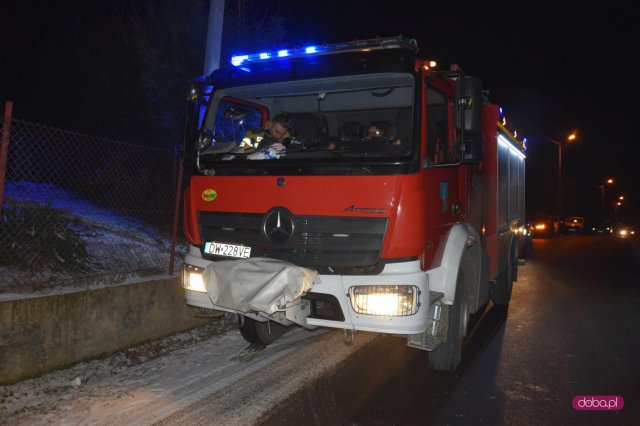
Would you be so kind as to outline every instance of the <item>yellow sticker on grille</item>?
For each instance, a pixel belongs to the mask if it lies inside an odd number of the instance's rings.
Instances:
[[[217,193],[215,190],[211,189],[205,189],[202,193],[202,199],[205,201],[212,201],[217,198]]]

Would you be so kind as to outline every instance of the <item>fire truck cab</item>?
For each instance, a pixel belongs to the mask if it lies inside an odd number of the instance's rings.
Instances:
[[[457,66],[441,72],[419,55],[416,41],[405,37],[391,37],[236,56],[230,65],[194,82],[191,97],[197,119],[185,142],[184,165],[190,176],[184,191],[184,231],[191,247],[184,259],[182,281],[188,305],[238,314],[240,332],[251,343],[270,344],[291,326],[341,328],[348,343],[358,330],[403,336],[411,347],[428,351],[432,368],[453,371],[458,365],[470,315],[490,304],[508,306],[516,275],[524,228],[524,146],[506,124],[498,106],[488,102],[478,78],[466,76]],[[294,123],[287,140],[277,140],[263,130],[276,115],[285,111]]]

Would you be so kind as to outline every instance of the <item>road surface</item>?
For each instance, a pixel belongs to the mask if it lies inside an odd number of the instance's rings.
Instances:
[[[302,417],[310,424],[321,425],[323,416],[329,416],[345,425],[539,425],[562,424],[591,425],[640,425],[640,247],[638,242],[613,237],[577,235],[534,240],[533,254],[520,269],[509,312],[489,308],[465,346],[462,365],[455,374],[439,373],[428,368],[425,353],[401,346],[393,337],[376,342],[367,354],[361,353],[342,369],[281,406],[266,425],[283,425],[299,423]],[[624,398],[624,409],[617,411],[577,411],[572,408],[572,398],[577,395],[618,395]],[[326,406],[335,406],[333,413],[327,413]]]
[[[280,425],[459,425],[640,424],[640,356],[640,250],[637,242],[609,237],[572,236],[535,240],[533,255],[520,270],[509,311],[494,309],[491,305],[473,320],[474,331],[465,344],[462,364],[456,373],[433,372],[428,366],[425,352],[406,347],[404,339],[359,332],[352,347],[344,344],[339,330],[295,330],[265,349],[248,345],[234,328],[233,319],[224,333],[168,350],[176,341],[150,343],[146,348],[160,348],[161,356],[148,356],[147,351],[136,347],[112,357],[84,362],[70,368],[11,386],[0,386],[0,424],[23,425]],[[573,410],[571,403],[575,395],[618,395],[624,398],[623,410],[601,412]]]

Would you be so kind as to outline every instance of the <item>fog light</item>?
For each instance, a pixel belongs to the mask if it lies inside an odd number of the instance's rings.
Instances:
[[[400,285],[378,285],[374,286],[354,286],[349,289],[349,294],[353,310],[357,313],[363,314],[383,316],[406,316],[415,314],[419,306],[419,290],[416,286]]]
[[[192,265],[187,264],[183,264],[182,275],[182,287],[186,289],[201,292],[207,292],[204,282],[202,274],[203,274],[204,268],[199,267]]]

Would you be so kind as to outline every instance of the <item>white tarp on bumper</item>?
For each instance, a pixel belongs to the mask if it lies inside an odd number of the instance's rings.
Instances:
[[[204,283],[210,298],[214,305],[242,312],[256,311],[271,314],[285,307],[286,303],[297,299],[309,290],[315,282],[319,282],[319,276],[315,271],[278,260],[265,258],[250,258],[241,260],[219,261],[207,266],[203,274]]]

